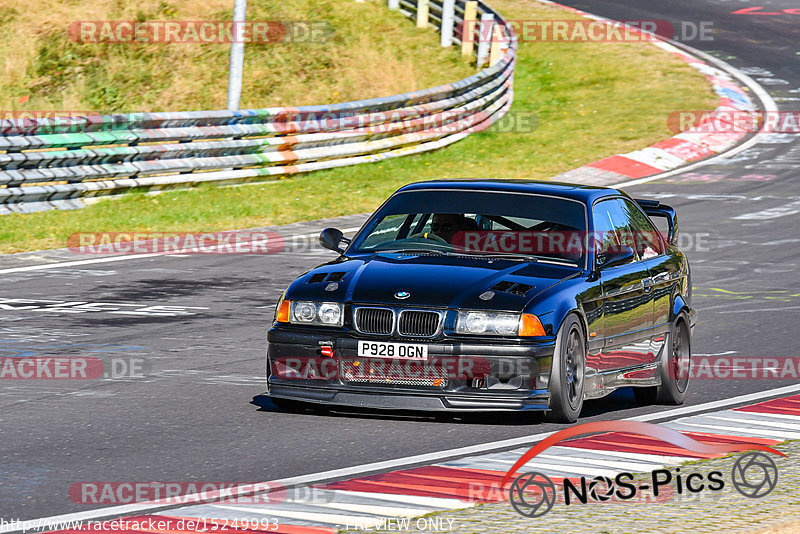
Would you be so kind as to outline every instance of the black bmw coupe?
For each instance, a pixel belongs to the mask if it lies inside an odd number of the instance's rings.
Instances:
[[[635,200],[618,189],[518,180],[438,180],[407,185],[393,194],[350,240],[331,227],[320,234],[320,244],[339,256],[297,278],[280,298],[268,337],[267,373],[268,393],[276,405],[292,408],[305,403],[386,409],[475,411],[544,410],[552,421],[576,422],[585,399],[599,398],[621,387],[632,386],[639,403],[683,404],[688,386],[692,331],[697,313],[691,308],[691,275],[686,257],[677,247],[677,219],[673,208],[651,200]],[[658,227],[650,217],[662,220]]]

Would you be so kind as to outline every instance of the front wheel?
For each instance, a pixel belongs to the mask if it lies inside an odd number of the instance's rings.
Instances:
[[[547,415],[548,421],[563,423],[574,423],[578,419],[583,405],[585,384],[586,348],[583,331],[580,322],[574,315],[570,315],[559,330],[555,346],[549,382],[550,388],[550,411]]]

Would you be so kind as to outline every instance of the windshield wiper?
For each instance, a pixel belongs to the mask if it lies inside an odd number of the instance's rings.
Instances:
[[[522,261],[529,261],[538,262],[540,258],[534,256],[515,253],[491,252],[488,253],[484,252],[463,252],[462,254],[478,257],[500,258],[517,260]]]
[[[390,253],[413,254],[426,254],[445,255],[449,255],[451,253],[437,249],[406,248],[401,249],[375,250],[371,251],[377,253]]]
[[[484,252],[482,253],[474,253],[470,255],[477,256],[496,257],[500,258],[515,259],[522,261],[530,261],[540,263],[551,263],[561,265],[578,266],[577,262],[563,258],[544,256],[527,255],[516,253],[490,252]]]

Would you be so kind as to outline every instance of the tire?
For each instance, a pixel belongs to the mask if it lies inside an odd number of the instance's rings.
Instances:
[[[638,403],[646,404],[680,405],[684,403],[689,383],[689,373],[691,358],[691,332],[684,318],[678,317],[667,335],[659,363],[657,372],[661,382],[660,386],[633,388],[634,395]]]
[[[569,315],[559,330],[556,341],[549,383],[550,387],[550,410],[546,416],[547,421],[562,423],[573,423],[577,421],[583,405],[585,386],[586,346],[583,330],[581,324],[575,315]]]

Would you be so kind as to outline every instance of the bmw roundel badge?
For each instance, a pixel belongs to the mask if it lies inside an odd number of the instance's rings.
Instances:
[[[409,292],[405,291],[399,291],[394,294],[394,298],[401,299],[405,299],[409,298],[411,294]]]

